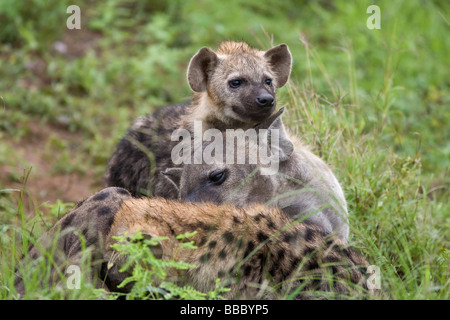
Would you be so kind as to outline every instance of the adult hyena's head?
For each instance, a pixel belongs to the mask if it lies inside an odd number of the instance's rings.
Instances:
[[[187,74],[189,85],[199,98],[201,103],[206,103],[218,119],[225,123],[232,123],[237,121],[242,123],[255,124],[259,123],[271,115],[276,107],[276,89],[284,86],[288,79],[291,71],[292,58],[288,47],[284,44],[275,47],[267,51],[261,51],[251,48],[248,44],[228,41],[221,44],[215,52],[208,48],[204,47],[191,59]]]
[[[193,150],[189,163],[185,163],[182,168],[169,168],[162,172],[179,191],[179,198],[185,200],[193,202],[212,202],[217,204],[228,203],[241,207],[254,203],[266,203],[274,198],[281,188],[280,184],[285,183],[283,177],[277,171],[290,157],[294,150],[293,145],[285,131],[280,118],[285,108],[281,109],[256,127],[245,131],[241,129],[233,130],[228,129],[225,133],[214,129],[214,139],[205,142]]]

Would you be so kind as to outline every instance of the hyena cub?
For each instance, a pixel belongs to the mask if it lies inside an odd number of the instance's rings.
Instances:
[[[250,128],[263,121],[273,113],[276,108],[276,89],[284,86],[288,80],[291,70],[292,58],[288,47],[283,44],[266,51],[259,51],[242,42],[227,41],[221,44],[215,52],[205,47],[198,51],[190,61],[187,73],[188,82],[194,93],[192,101],[185,104],[169,106],[157,110],[154,114],[138,118],[119,143],[109,162],[105,179],[108,186],[124,187],[134,195],[151,195],[177,199],[177,191],[159,173],[162,169],[176,166],[171,161],[171,150],[177,142],[171,140],[172,133],[179,128],[193,130],[194,121],[200,122],[203,130],[214,128],[222,130],[229,128]]]
[[[125,257],[119,255],[109,246],[115,242],[113,237],[134,233],[139,230],[142,234],[153,237],[160,236],[169,238],[160,242],[160,246],[152,248],[160,258],[184,261],[197,266],[183,274],[178,271],[168,269],[168,274],[202,291],[213,290],[216,277],[223,279],[222,283],[231,286],[228,298],[277,298],[293,293],[291,297],[301,298],[322,297],[334,298],[354,294],[353,290],[365,292],[367,261],[356,251],[324,233],[318,227],[303,223],[293,223],[277,209],[256,204],[245,209],[241,209],[228,205],[186,203],[159,198],[134,198],[123,188],[106,188],[79,204],[60,220],[51,231],[42,236],[39,247],[32,248],[30,256],[34,259],[48,259],[55,270],[55,283],[68,265],[79,263],[82,252],[82,244],[91,249],[93,265],[92,278],[98,279],[97,285],[113,291],[129,292],[132,284],[120,289],[116,287],[130,274],[119,272]],[[175,235],[198,231],[192,238],[198,248],[194,250],[180,248]],[[27,290],[26,281],[28,276],[17,272],[16,287],[22,295]],[[55,257],[49,257],[48,252],[54,252]],[[55,251],[49,251],[56,242]],[[318,291],[328,291],[328,295]]]
[[[191,161],[182,168],[170,168],[162,172],[165,176],[173,181],[173,185],[179,189],[179,199],[195,202],[229,203],[239,207],[243,207],[256,202],[278,207],[292,220],[300,219],[319,226],[327,233],[335,233],[342,241],[347,242],[349,231],[347,205],[343,191],[338,181],[330,168],[295,137],[290,137],[281,120],[284,107],[268,119],[256,127],[259,136],[257,140],[249,134],[252,130],[242,131],[235,134],[236,140],[230,136],[224,134],[222,146],[215,148],[217,141],[205,142],[199,148],[204,159],[215,152],[215,156],[208,161],[199,162],[195,163],[194,156],[199,153],[193,152]],[[262,129],[266,130],[268,136],[275,140],[273,132],[277,130],[277,144],[261,144]],[[262,163],[261,151],[271,153],[277,153],[272,158],[272,163]],[[231,141],[236,152],[230,152],[226,143]],[[245,161],[237,161],[238,152],[245,155]],[[235,155],[231,164],[227,157],[231,153]],[[274,174],[267,174],[268,169],[272,170]],[[253,155],[258,155],[257,159],[251,160]]]

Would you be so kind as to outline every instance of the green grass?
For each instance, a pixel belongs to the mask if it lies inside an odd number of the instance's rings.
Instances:
[[[189,100],[190,92],[185,77],[186,68],[191,56],[202,46],[214,47],[225,39],[243,40],[265,50],[273,44],[287,43],[295,58],[290,84],[279,91],[279,103],[288,107],[287,125],[307,144],[333,167],[344,188],[349,205],[351,228],[350,243],[360,249],[380,269],[383,288],[392,299],[449,299],[449,197],[450,123],[448,62],[450,5],[445,1],[286,1],[281,3],[254,1],[153,1],[109,0],[98,4],[87,0],[77,2],[82,11],[82,27],[93,44],[80,37],[80,31],[65,29],[67,1],[47,0],[27,6],[17,1],[1,1],[0,9],[0,165],[17,168],[5,177],[0,171],[0,299],[17,298],[12,286],[14,265],[20,255],[70,207],[57,202],[49,204],[52,210],[46,210],[27,189],[32,179],[25,183],[30,163],[15,149],[31,139],[30,123],[37,122],[43,126],[57,127],[79,137],[75,146],[56,135],[46,145],[46,150],[36,150],[37,155],[56,158],[54,172],[88,175],[100,185],[105,169],[105,165],[117,142],[135,117],[154,111],[158,106]],[[381,30],[368,30],[366,8],[375,3],[381,8]],[[64,298],[60,291],[38,286],[37,280],[29,280],[36,288],[36,294],[29,298]],[[68,298],[97,299],[102,293],[87,287]],[[54,50],[55,41],[64,41],[70,46],[70,40],[84,48],[74,47],[66,54]],[[67,151],[76,147],[76,157]],[[30,177],[40,168],[33,168]]]

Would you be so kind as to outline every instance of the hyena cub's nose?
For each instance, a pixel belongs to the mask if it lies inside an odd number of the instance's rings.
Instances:
[[[270,107],[274,105],[274,98],[272,95],[268,94],[262,94],[262,95],[256,98],[256,100],[257,104],[261,107]]]

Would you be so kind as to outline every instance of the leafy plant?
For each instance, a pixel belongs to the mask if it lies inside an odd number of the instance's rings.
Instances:
[[[119,286],[119,289],[131,283],[133,284],[130,292],[126,296],[127,299],[166,299],[195,300],[203,300],[207,298],[216,299],[223,298],[219,295],[229,290],[220,286],[220,280],[217,281],[215,290],[207,293],[203,293],[196,290],[190,286],[179,286],[173,282],[175,280],[172,276],[169,282],[166,280],[169,270],[183,271],[195,268],[196,266],[182,261],[168,260],[156,258],[153,250],[159,250],[160,243],[167,240],[167,237],[144,237],[139,230],[136,234],[129,236],[127,234],[113,238],[118,241],[111,247],[121,255],[126,255],[126,261],[121,268],[119,272],[130,272],[131,275],[122,282]],[[197,232],[179,235],[175,238],[180,241],[178,244],[178,249],[188,249],[195,250],[196,248],[192,241],[184,242]]]

